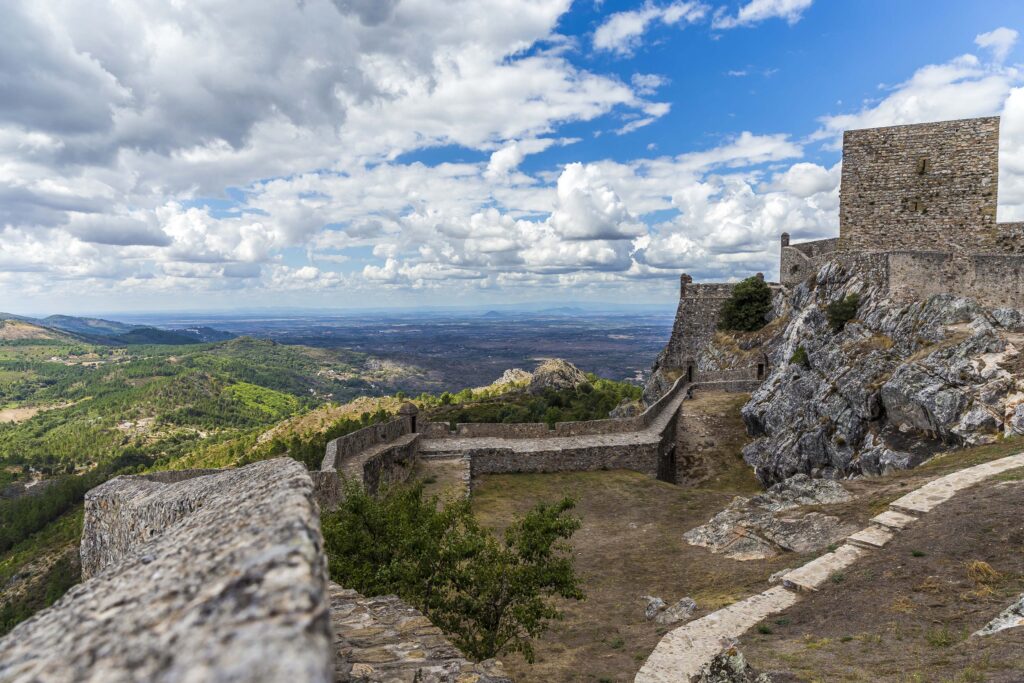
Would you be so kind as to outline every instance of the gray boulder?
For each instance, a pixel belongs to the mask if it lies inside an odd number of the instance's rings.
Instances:
[[[801,506],[834,504],[851,500],[852,496],[838,482],[827,480],[816,480],[801,474],[774,485],[765,492],[750,498],[736,497],[729,506],[703,525],[686,532],[682,537],[690,544],[707,548],[714,553],[738,560],[768,559],[784,552],[811,552],[840,541],[856,530],[855,526],[842,522],[838,517],[815,511],[799,512]]]
[[[629,418],[640,414],[641,409],[638,403],[627,398],[624,398],[615,408],[610,411],[609,416],[611,418]]]
[[[690,618],[698,608],[697,604],[692,598],[684,597],[670,607],[662,598],[651,596],[644,596],[643,599],[647,601],[645,612],[645,617],[648,621],[652,620],[661,625],[671,625]]]

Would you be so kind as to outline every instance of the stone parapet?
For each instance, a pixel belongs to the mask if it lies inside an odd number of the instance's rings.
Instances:
[[[22,623],[0,641],[0,682],[117,681],[121,682],[180,681],[267,682],[289,681],[332,682],[334,658],[328,610],[326,565],[312,483],[303,465],[289,459],[277,459],[162,484],[157,478],[179,479],[181,474],[115,478],[87,494],[82,549],[85,579],[51,607]]]

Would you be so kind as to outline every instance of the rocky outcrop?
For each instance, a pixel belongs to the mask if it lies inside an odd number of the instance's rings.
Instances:
[[[334,676],[325,561],[311,482],[302,464],[285,458],[167,483],[156,477],[117,477],[87,494],[82,554],[85,579],[51,607],[18,626],[0,641],[0,681],[332,681]]]
[[[770,484],[799,473],[828,478],[873,474],[914,466],[947,447],[987,443],[1003,434],[1024,433],[1024,315],[1018,310],[984,308],[971,300],[943,294],[910,304],[895,304],[867,279],[832,262],[792,291],[782,315],[788,322],[763,347],[773,371],[742,410],[747,429],[757,439],[744,449],[744,457],[764,483]],[[836,332],[828,321],[827,305],[856,293],[861,298],[856,317]]]
[[[972,634],[976,636],[983,636],[990,635],[1008,629],[1013,628],[1024,627],[1024,594],[1022,594],[1017,601],[1008,607],[984,627]]]
[[[588,382],[586,375],[574,365],[562,359],[549,359],[540,364],[533,373],[527,389],[530,394],[538,394],[547,389],[559,390],[572,389]]]
[[[772,683],[771,677],[767,674],[758,674],[746,661],[743,655],[733,647],[715,656],[713,660],[702,667],[699,673],[690,679],[691,683]]]
[[[634,417],[638,415],[642,412],[642,407],[639,402],[624,398],[616,407],[609,412],[609,418],[617,419]]]
[[[670,625],[690,618],[698,608],[697,604],[692,598],[684,597],[670,607],[662,598],[653,596],[642,596],[646,602],[645,617],[648,621],[652,620],[659,625]]]
[[[692,545],[706,547],[714,553],[719,553],[736,560],[766,559],[787,551],[803,553],[815,551],[840,541],[854,531],[856,527],[842,522],[838,517],[815,511],[801,512],[795,510],[801,506],[834,504],[851,500],[852,496],[837,482],[825,480],[813,480],[805,475],[796,475],[790,479],[774,485],[764,493],[750,498],[736,497],[726,509],[715,515],[708,523],[684,533],[684,539]]]

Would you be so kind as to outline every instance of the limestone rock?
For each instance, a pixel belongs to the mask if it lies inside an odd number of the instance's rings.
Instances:
[[[653,596],[643,596],[643,598],[647,603],[645,609],[645,618],[652,621],[659,612],[666,608],[667,604],[662,598]]]
[[[842,478],[916,466],[935,453],[950,447],[988,443],[1001,435],[1024,431],[1024,410],[1018,415],[1017,406],[1024,401],[1023,310],[987,309],[968,299],[943,294],[910,304],[899,304],[832,262],[791,291],[783,317],[788,321],[764,346],[772,371],[741,411],[749,434],[757,438],[744,449],[744,457],[766,486],[801,473],[817,478]],[[830,328],[826,306],[853,293],[861,296],[856,317],[837,333]],[[806,353],[807,365],[789,362],[800,346]]]
[[[683,538],[692,545],[702,546],[736,560],[767,559],[786,551],[805,553],[814,551],[840,541],[855,530],[855,526],[843,523],[839,518],[818,512],[800,512],[796,509],[808,505],[828,505],[852,500],[852,496],[837,482],[828,480],[816,480],[801,474],[774,485],[765,492],[751,498],[736,497],[729,506],[706,523],[685,533]]]
[[[625,398],[609,413],[609,418],[627,418],[636,416],[642,412],[638,402]]]
[[[993,634],[1006,629],[1020,627],[1024,626],[1024,594],[1022,594],[1015,603],[1012,604],[984,627],[973,634],[977,636],[984,636]]]
[[[512,385],[524,385],[529,383],[533,376],[530,372],[517,368],[506,369],[499,379],[490,386],[495,387],[500,387]]]
[[[121,681],[221,681],[226,682],[333,681],[333,656],[326,597],[327,580],[318,515],[310,479],[301,463],[279,458],[228,471],[115,478],[86,495],[82,557],[88,578],[50,607],[19,625],[0,641],[0,681]]]
[[[534,394],[542,393],[546,389],[560,390],[571,389],[588,382],[585,374],[572,364],[562,359],[549,359],[540,364],[533,373],[528,388],[529,393]]]
[[[674,604],[674,605],[663,610],[656,615],[654,619],[656,623],[664,625],[669,625],[677,623],[692,616],[698,607],[696,602],[692,598],[684,597]]]
[[[692,598],[684,597],[670,607],[662,598],[651,596],[642,596],[647,602],[645,610],[645,617],[648,621],[652,620],[661,625],[671,625],[691,617],[698,607],[696,602]]]
[[[758,674],[746,661],[743,655],[733,647],[716,655],[711,662],[705,664],[697,674],[690,679],[691,683],[772,683],[771,677],[766,674]]]

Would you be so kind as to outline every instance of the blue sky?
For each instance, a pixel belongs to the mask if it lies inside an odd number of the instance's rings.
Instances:
[[[271,0],[254,7],[215,1],[171,7],[155,0],[74,8],[54,0],[14,3],[0,38],[0,310],[31,314],[280,306],[337,308],[544,301],[671,302],[682,271],[700,280],[727,280],[776,269],[778,234],[785,229],[801,240],[836,234],[840,135],[847,128],[1003,114],[1000,220],[1024,219],[1024,107],[1018,35],[1024,16],[1020,3],[779,0],[633,2],[549,0]]]

